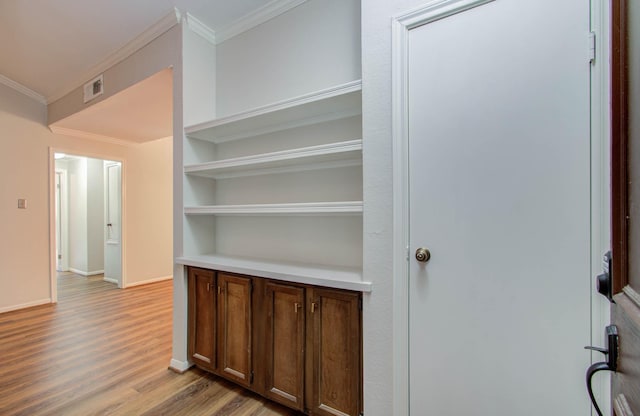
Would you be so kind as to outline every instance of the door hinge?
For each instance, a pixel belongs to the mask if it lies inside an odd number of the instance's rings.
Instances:
[[[361,311],[363,310],[363,303],[362,298],[359,298],[358,301],[358,310]]]
[[[589,35],[589,62],[593,64],[594,62],[595,64],[596,56],[596,36],[595,32],[590,32]]]
[[[252,384],[254,380],[254,373],[253,369],[250,373],[250,384]]]
[[[60,254],[58,254],[57,258],[60,259],[62,259],[62,255]]]

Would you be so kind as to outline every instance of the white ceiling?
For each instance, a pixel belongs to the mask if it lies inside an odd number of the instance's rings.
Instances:
[[[0,74],[20,84],[49,99],[60,94],[61,90],[72,84],[76,87],[89,80],[78,80],[88,71],[177,8],[182,12],[189,12],[215,31],[222,29],[253,11],[268,4],[269,0],[0,0]]]
[[[159,21],[178,10],[182,13],[189,13],[216,32],[228,30],[253,13],[296,1],[290,0],[0,0],[0,81],[5,77],[34,92],[25,91],[33,96],[42,96],[45,102],[50,102],[88,81],[87,74]],[[88,133],[83,137],[110,138],[137,143],[172,136],[172,89],[171,70],[168,69],[57,123],[51,127],[79,133]]]

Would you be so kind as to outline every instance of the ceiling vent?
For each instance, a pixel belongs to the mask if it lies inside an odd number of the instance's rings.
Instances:
[[[84,103],[88,102],[100,95],[102,95],[104,91],[104,87],[103,74],[102,74],[97,77],[91,81],[85,84],[83,88],[84,94]]]

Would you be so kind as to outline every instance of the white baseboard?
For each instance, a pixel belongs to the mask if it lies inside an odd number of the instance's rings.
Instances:
[[[144,285],[173,279],[173,275],[168,275],[170,276],[166,276],[155,278],[150,279],[142,281],[130,283],[127,283],[126,287],[132,287]]]
[[[171,359],[169,367],[172,370],[178,373],[183,373],[193,366],[193,364],[187,361],[182,361],[174,359]]]
[[[88,272],[80,270],[79,269],[69,268],[69,271],[79,275],[86,276],[90,276],[102,274],[104,273],[104,270],[97,270]]]
[[[109,278],[108,277],[104,277],[103,280],[107,282],[117,284],[119,283],[117,279]]]
[[[0,308],[0,313],[2,313],[16,310],[23,309],[31,307],[38,306],[46,304],[51,304],[52,302],[51,298],[45,298],[47,299],[36,300],[38,301],[29,302],[21,304],[9,306]]]

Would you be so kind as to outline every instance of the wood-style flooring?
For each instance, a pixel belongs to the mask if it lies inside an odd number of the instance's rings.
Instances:
[[[268,416],[297,414],[208,373],[193,369],[181,375],[167,369],[171,356],[172,306],[172,282],[168,281],[121,290],[102,280],[102,276],[88,278],[66,273],[58,277],[59,304],[41,306],[0,314],[0,415],[64,415],[171,415]]]

